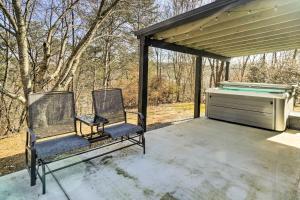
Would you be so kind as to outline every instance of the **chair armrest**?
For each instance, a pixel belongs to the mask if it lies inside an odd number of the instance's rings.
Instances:
[[[141,125],[144,130],[146,130],[146,128],[144,122],[144,115],[142,113],[138,112],[129,111],[125,111],[126,113],[137,114],[140,121]]]
[[[95,123],[99,122],[103,124],[108,124],[109,122],[110,121],[106,118],[99,115],[95,115],[94,121]]]
[[[32,130],[29,128],[28,127],[27,134],[27,144],[29,147],[33,147],[35,142],[36,142],[36,135],[33,130]]]

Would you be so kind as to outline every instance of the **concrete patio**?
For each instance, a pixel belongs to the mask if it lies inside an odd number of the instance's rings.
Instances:
[[[72,200],[90,199],[206,199],[285,199],[300,199],[300,133],[289,131],[281,133],[259,129],[207,119],[198,119],[151,131],[146,134],[147,144],[147,152],[144,156],[141,149],[135,146],[126,150],[117,152],[105,157],[101,157],[54,173],[64,189]],[[51,175],[47,175],[47,193],[42,196],[40,180],[35,187],[29,187],[29,177],[27,171],[23,170],[0,178],[0,200],[24,199],[28,200],[43,199],[67,199]],[[78,157],[51,164],[51,169],[91,156],[100,152],[96,151]]]

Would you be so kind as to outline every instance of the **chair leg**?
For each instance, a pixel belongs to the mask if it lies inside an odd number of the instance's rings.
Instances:
[[[144,132],[142,135],[142,142],[143,150],[143,154],[147,153],[145,151],[145,141]]]
[[[45,165],[42,161],[42,194],[45,194],[46,192],[46,178],[45,169]]]
[[[82,128],[82,124],[81,120],[79,124],[80,128],[80,133],[82,137],[83,135]]]
[[[30,156],[31,160],[30,158],[30,174],[31,186],[37,185],[36,184],[36,180],[37,176],[36,171],[36,153],[35,149],[31,149]]]

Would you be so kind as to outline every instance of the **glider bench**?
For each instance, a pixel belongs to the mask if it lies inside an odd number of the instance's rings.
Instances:
[[[89,160],[98,157],[135,145],[141,146],[145,155],[145,138],[144,136],[145,128],[143,124],[144,119],[142,114],[137,113],[141,125],[136,125],[127,123],[127,119],[126,112],[124,108],[122,93],[121,89],[105,89],[92,92],[95,116],[76,116],[75,109],[74,94],[70,92],[35,93],[29,95],[28,104],[28,123],[29,127],[27,132],[25,152],[26,164],[31,180],[31,186],[35,185],[38,176],[42,183],[42,193],[45,194],[46,190],[46,175],[51,174],[59,185],[62,188],[54,174],[54,172]],[[57,161],[116,144],[126,140],[130,143],[104,153],[98,154],[92,157],[52,170],[49,168],[48,164]],[[83,135],[81,127],[83,123],[91,127],[91,135]],[[77,130],[77,123],[80,123],[80,134]],[[96,132],[93,132],[93,126],[96,126]],[[103,144],[103,140],[110,142]]]

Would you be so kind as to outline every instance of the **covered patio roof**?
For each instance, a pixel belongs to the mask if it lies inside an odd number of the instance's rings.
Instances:
[[[170,44],[186,47],[196,50],[203,50],[204,56],[213,57],[234,57],[295,49],[300,47],[300,0],[294,0],[219,0],[214,2],[148,27],[137,31],[136,34],[139,38],[144,37],[151,39],[150,46],[158,46],[157,43],[164,41],[165,45]]]
[[[225,73],[225,80],[229,80],[229,66],[230,58],[235,57],[281,51],[291,50],[300,48],[300,0],[217,0],[214,2],[206,5],[145,28],[135,32],[136,35],[140,41],[140,57],[139,80],[139,111],[145,115],[145,124],[146,122],[147,109],[148,47],[155,47],[184,53],[196,55],[194,111],[194,118],[200,117],[201,84],[202,72],[202,57],[207,57],[221,60],[226,62]]]

